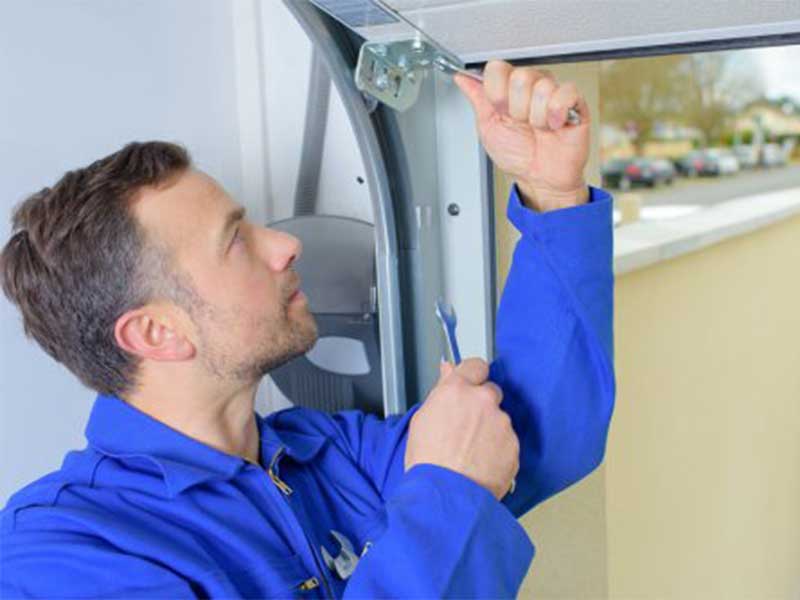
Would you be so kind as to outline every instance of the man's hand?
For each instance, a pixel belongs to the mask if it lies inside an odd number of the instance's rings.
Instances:
[[[432,464],[442,466],[462,474],[486,488],[499,500],[508,492],[512,481],[519,469],[519,441],[512,427],[510,417],[498,407],[503,397],[500,388],[488,381],[489,367],[484,360],[473,358],[464,361],[455,368],[447,362],[442,365],[440,378],[423,405],[411,419],[405,456],[405,470],[417,464]]]
[[[457,74],[453,80],[471,103],[475,112],[480,139],[491,159],[498,168],[514,177],[527,205],[535,210],[543,211],[583,204],[588,200],[588,189],[583,177],[583,170],[588,159],[590,120],[588,106],[573,83],[559,84],[548,71],[527,67],[515,67],[503,61],[491,61],[486,65],[483,84],[465,75]],[[567,114],[570,107],[576,107],[581,120],[579,125],[567,124]]]

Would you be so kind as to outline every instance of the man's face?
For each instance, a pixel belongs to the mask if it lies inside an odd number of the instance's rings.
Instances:
[[[300,241],[285,233],[268,229],[247,221],[242,210],[212,178],[201,172],[191,170],[184,173],[170,187],[144,191],[134,205],[133,212],[150,236],[166,248],[173,262],[164,268],[174,271],[182,285],[174,286],[177,303],[187,310],[194,324],[193,341],[203,365],[211,374],[222,379],[255,382],[270,370],[307,351],[316,341],[317,329],[293,266],[301,251]]]

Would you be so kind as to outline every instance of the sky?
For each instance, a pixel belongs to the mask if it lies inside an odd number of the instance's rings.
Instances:
[[[785,46],[747,50],[752,54],[753,61],[761,68],[766,93],[768,97],[774,97],[789,95],[800,101],[800,45]]]

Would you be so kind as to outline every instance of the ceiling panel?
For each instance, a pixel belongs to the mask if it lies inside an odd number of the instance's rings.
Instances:
[[[466,62],[478,62],[493,58],[532,58],[568,54],[791,33],[800,33],[800,0],[773,0],[761,2],[750,0],[711,0],[703,2],[691,0],[536,0],[389,0],[385,2]],[[389,40],[409,37],[414,31],[402,23],[357,28],[358,33],[371,40]]]

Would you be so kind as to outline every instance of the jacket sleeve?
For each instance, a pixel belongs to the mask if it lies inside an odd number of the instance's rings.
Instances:
[[[387,498],[382,511],[383,530],[360,561],[345,589],[344,598],[506,598],[515,597],[532,561],[534,549],[524,530],[507,508],[496,500],[488,490],[455,471],[429,464],[419,464],[407,471]]]
[[[521,233],[501,300],[496,321],[496,359],[491,366],[491,377],[504,391],[502,408],[508,412],[520,441],[520,470],[515,491],[502,500],[515,516],[520,516],[539,503],[584,477],[600,464],[604,456],[607,434],[615,397],[615,384],[613,364],[613,250],[611,197],[602,190],[590,188],[590,202],[585,205],[538,214],[524,207],[514,186],[509,200],[508,218]]]
[[[366,476],[372,481],[384,502],[369,535],[370,546],[345,587],[344,598],[500,598],[515,597],[533,559],[534,549],[526,533],[508,509],[483,487],[457,472],[432,464],[419,464],[404,472],[404,458],[409,422],[419,405],[403,415],[381,419],[353,410],[333,415],[339,439],[343,441]]]

